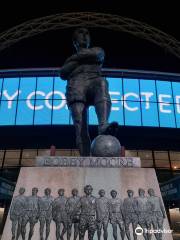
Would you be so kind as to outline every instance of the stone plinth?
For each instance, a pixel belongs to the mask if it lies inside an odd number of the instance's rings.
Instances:
[[[136,157],[65,157],[61,156],[53,157],[47,156],[43,156],[41,157],[37,157],[36,160],[36,166],[49,166],[68,167],[92,167],[115,168],[126,168],[137,167],[141,167],[141,163],[140,158]]]
[[[118,198],[124,199],[127,198],[127,190],[130,189],[134,191],[134,197],[138,197],[138,188],[144,188],[146,197],[148,188],[153,188],[157,196],[161,198],[161,194],[154,169],[142,168],[119,168],[85,167],[50,167],[33,167],[21,168],[18,180],[14,194],[14,197],[18,195],[19,187],[25,187],[25,196],[30,196],[33,187],[38,187],[38,196],[43,197],[45,188],[50,188],[52,197],[56,199],[58,195],[57,193],[58,189],[63,188],[65,189],[65,196],[70,197],[72,188],[77,188],[79,192],[79,196],[84,196],[84,192],[83,189],[85,185],[90,184],[93,188],[93,196],[98,197],[98,191],[103,188],[106,192],[106,197],[110,199],[110,190],[115,189],[118,193]],[[11,222],[9,213],[2,237],[2,240],[12,239],[11,230],[12,222]],[[55,222],[52,220],[50,224],[50,231],[49,240],[56,240],[56,234]],[[40,224],[39,221],[35,224],[34,233],[32,240],[40,240],[39,228],[40,230]],[[108,239],[113,240],[112,230],[112,226],[109,222],[108,227]],[[172,240],[171,234],[167,233],[162,235],[164,240]],[[163,227],[165,230],[169,230],[169,226],[167,218],[164,221]],[[26,227],[26,239],[28,239],[29,229],[29,222]],[[133,240],[132,227],[130,224],[131,238]],[[94,236],[94,240],[97,240],[97,231]],[[144,239],[142,236],[138,236],[138,240]],[[119,228],[118,230],[118,239],[120,239]],[[87,231],[84,239],[87,239]],[[154,235],[151,240],[155,240]],[[71,239],[73,239],[73,235],[72,233]],[[65,234],[64,239],[67,239]],[[45,230],[44,235],[45,237]]]

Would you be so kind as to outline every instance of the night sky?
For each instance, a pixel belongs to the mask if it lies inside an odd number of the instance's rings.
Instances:
[[[180,41],[179,27],[180,17],[177,4],[170,5],[164,1],[162,5],[158,7],[156,2],[144,1],[143,5],[126,1],[128,6],[123,7],[121,1],[70,1],[61,1],[57,4],[52,2],[42,3],[40,8],[35,4],[27,2],[18,5],[16,1],[14,5],[9,2],[1,8],[0,21],[0,33],[10,28],[29,20],[49,15],[68,12],[78,12],[82,11],[108,13],[130,18],[141,21],[159,29],[171,35]],[[146,40],[143,40],[132,35],[122,32],[117,32],[109,30],[97,28],[90,29],[93,46],[101,46],[106,51],[106,57],[104,67],[113,68],[148,70],[172,72],[180,73],[180,59],[179,59],[164,49]],[[19,68],[54,67],[60,67],[68,56],[74,52],[71,39],[73,29],[50,31],[21,41],[6,49],[0,53],[0,69]]]

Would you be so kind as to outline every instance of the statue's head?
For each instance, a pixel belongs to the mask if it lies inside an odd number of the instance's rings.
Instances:
[[[19,194],[22,195],[25,193],[25,188],[21,187],[19,190]]]
[[[73,44],[77,51],[78,51],[79,48],[89,48],[90,42],[90,35],[88,29],[81,27],[82,28],[78,28],[74,31],[73,36]]]
[[[32,187],[32,195],[37,195],[38,191],[38,188],[34,187],[33,189]]]
[[[151,196],[155,196],[155,194],[154,189],[150,188],[149,190],[148,188],[148,194]]]
[[[91,194],[93,190],[93,189],[91,185],[87,185],[84,187],[84,191],[86,195],[91,195]]]
[[[134,193],[133,190],[128,189],[127,192],[127,193],[129,197],[133,197]]]
[[[50,188],[46,188],[44,191],[44,192],[46,196],[50,196],[51,192],[51,189]]]
[[[112,198],[116,198],[117,194],[117,191],[113,189],[113,191],[112,189],[110,193]]]
[[[64,196],[64,194],[65,190],[62,188],[58,190],[58,195],[60,196]]]
[[[104,189],[100,189],[99,192],[98,192],[100,197],[104,197],[105,195],[105,190]]]
[[[144,196],[145,194],[145,190],[141,188],[140,187],[138,191],[139,195],[140,196]]]
[[[72,188],[72,196],[77,196],[78,195],[78,191],[75,187],[73,190]]]

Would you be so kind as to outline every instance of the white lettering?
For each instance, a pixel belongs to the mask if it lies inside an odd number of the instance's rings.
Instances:
[[[150,107],[150,105],[149,100],[151,96],[152,98],[153,94],[152,92],[141,92],[142,97],[144,94],[145,100],[145,109],[149,109]],[[143,101],[143,100],[141,96],[141,101]]]
[[[176,103],[177,109],[177,113],[180,113],[180,96],[176,96]]]
[[[46,103],[47,108],[55,110],[58,110],[62,108],[66,105],[65,95],[61,92],[57,91],[54,91],[54,95],[59,95],[60,97],[60,99],[57,99],[61,101],[59,105],[55,106],[53,101],[53,106],[50,104],[49,99],[52,98],[53,92],[49,92],[46,96],[45,105]]]
[[[124,100],[124,106],[127,110],[132,111],[137,111],[138,109],[138,107],[132,107],[128,106],[127,102],[126,101],[129,96],[133,96],[133,97],[138,99],[139,101],[139,96],[135,93],[129,92],[131,93],[126,93],[123,98]]]
[[[26,103],[28,107],[32,110],[40,110],[45,106],[41,105],[37,106],[32,105],[31,100],[34,95],[37,95],[35,96],[40,95],[44,97],[45,97],[45,93],[41,91],[35,91],[37,92],[34,91],[28,95],[27,98]]]
[[[3,93],[3,95],[7,98],[8,102],[8,109],[11,109],[12,107],[12,100],[16,98],[19,92],[20,94],[21,91],[18,92],[18,89],[11,97],[7,92],[7,90],[4,90]]]
[[[164,99],[165,98],[170,99],[171,97],[171,95],[159,94],[159,100],[160,112],[167,113],[171,113],[171,110],[169,109],[164,109],[165,106],[170,106],[170,105],[169,101]]]
[[[120,96],[120,92],[115,92],[117,91],[113,92],[115,91],[111,91],[109,92],[110,96],[115,95],[116,96]],[[119,103],[118,99],[116,98],[112,98],[111,96],[112,104]],[[116,106],[117,107],[113,106],[111,108],[112,111],[119,111],[120,109],[120,108]]]

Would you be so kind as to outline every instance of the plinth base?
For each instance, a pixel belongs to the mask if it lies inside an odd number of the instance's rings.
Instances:
[[[142,187],[145,191],[145,195],[148,196],[147,191],[150,187],[154,189],[156,196],[161,197],[159,186],[154,169],[142,168],[101,168],[65,167],[26,167],[21,169],[14,194],[14,197],[18,195],[20,187],[25,187],[25,196],[31,196],[33,187],[38,187],[38,196],[42,197],[46,188],[51,188],[51,194],[54,198],[58,197],[57,191],[61,188],[65,188],[65,196],[70,197],[72,188],[77,188],[79,192],[79,196],[84,196],[84,192],[83,189],[85,185],[92,185],[93,189],[93,196],[99,197],[98,191],[103,188],[106,192],[106,197],[110,199],[110,190],[115,189],[118,193],[118,198],[124,199],[127,198],[127,190],[130,189],[134,191],[134,197],[138,197],[138,189]],[[9,214],[7,219],[2,238],[2,240],[12,239],[11,226],[12,228],[12,222]],[[50,226],[49,240],[56,240],[56,230],[55,223],[52,219]],[[40,227],[39,220],[35,225],[32,240],[39,240],[40,236],[39,231]],[[108,239],[113,240],[112,227],[110,222],[108,225]],[[169,233],[163,233],[163,240],[172,240],[172,235]],[[169,225],[166,217],[163,224],[163,229],[169,230]],[[29,229],[29,222],[26,226],[26,239],[28,239]],[[131,223],[130,225],[131,239],[133,239],[132,228]],[[138,235],[138,239],[144,239],[142,235]],[[97,231],[94,236],[95,240],[97,239]],[[119,228],[118,230],[118,239],[120,239]],[[151,240],[155,240],[154,234],[152,236]],[[87,231],[84,239],[87,239]],[[67,239],[65,233],[64,239]],[[73,235],[72,233],[71,239],[73,239]],[[103,240],[103,233],[101,238]],[[44,235],[45,237],[45,230]]]

